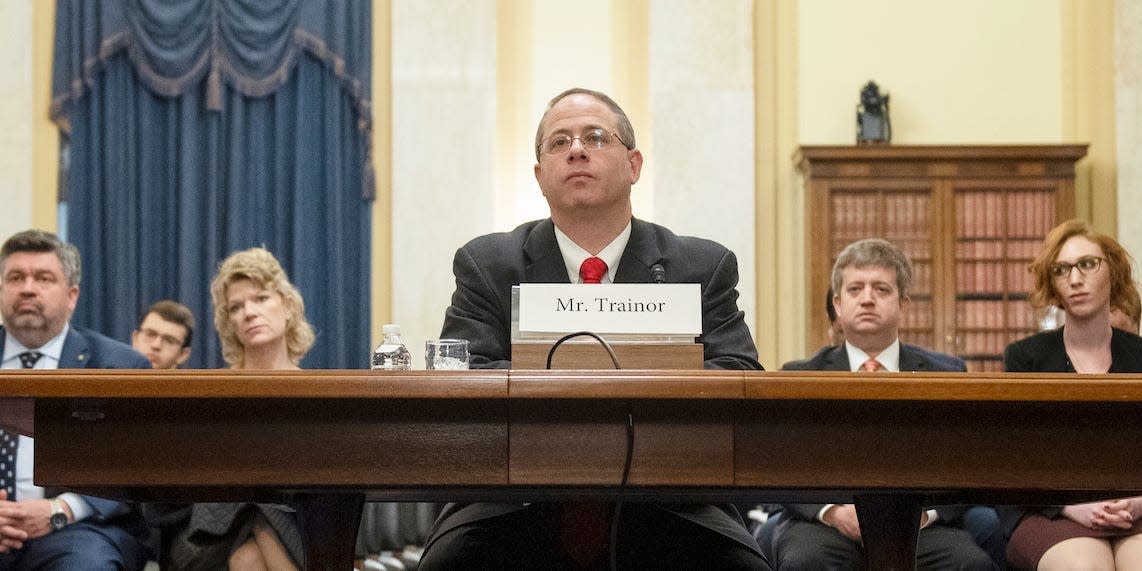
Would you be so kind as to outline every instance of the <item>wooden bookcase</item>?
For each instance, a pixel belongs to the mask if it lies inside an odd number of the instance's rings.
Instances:
[[[1039,329],[1039,321],[1026,300],[1032,281],[1027,269],[1048,231],[1059,222],[1074,217],[1074,164],[1086,154],[1086,145],[955,146],[870,145],[866,146],[802,146],[794,159],[805,179],[809,275],[808,347],[811,352],[828,342],[828,325],[824,301],[835,256],[850,242],[867,237],[881,237],[896,243],[911,259],[914,266],[912,301],[901,323],[901,341],[964,357],[971,371],[1001,371],[1004,346]]]

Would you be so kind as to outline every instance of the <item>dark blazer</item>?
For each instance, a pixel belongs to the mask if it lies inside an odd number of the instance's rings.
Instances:
[[[1076,372],[1067,356],[1063,338],[1064,327],[1038,333],[1007,345],[1004,354],[1004,366],[1006,372]],[[1142,337],[1120,329],[1112,329],[1111,349],[1112,361],[1108,373],[1129,373],[1142,372]]]
[[[92,331],[71,325],[61,352],[59,369],[80,368],[115,368],[150,369],[151,363],[127,344],[114,340]],[[82,496],[95,512],[87,521],[107,529],[108,537],[117,536],[124,532],[140,540],[146,540],[148,532],[139,513],[130,504],[91,496]],[[0,325],[0,352],[6,341],[6,331]],[[45,493],[50,497],[67,490],[46,489]]]
[[[523,283],[569,283],[567,270],[556,240],[552,220],[544,219],[523,224],[511,232],[486,235],[472,240],[456,252],[453,265],[456,288],[446,312],[442,337],[469,339],[472,368],[510,368],[510,336],[511,286]],[[703,310],[701,342],[704,346],[705,368],[761,370],[754,343],[737,304],[737,262],[733,253],[716,242],[692,237],[681,237],[658,225],[634,219],[628,244],[619,263],[614,283],[651,283],[651,266],[662,264],[668,283],[697,283],[701,285]]]
[[[900,343],[900,371],[966,372],[966,366],[963,360],[953,356],[926,350],[921,347]],[[823,347],[817,354],[807,359],[792,361],[783,365],[782,370],[826,371],[852,371],[844,343],[839,345]],[[809,521],[816,521],[816,515],[826,504],[783,504],[783,511],[793,517]],[[949,523],[957,520],[962,516],[963,508],[951,506],[940,506],[935,508],[941,522]]]
[[[468,339],[472,368],[510,368],[511,287],[521,283],[569,283],[569,278],[550,218],[526,223],[510,232],[479,236],[456,251],[453,267],[457,286],[445,316],[441,337]],[[752,338],[736,302],[738,275],[736,257],[726,248],[710,240],[678,236],[663,227],[634,218],[628,244],[619,260],[615,283],[652,283],[651,267],[661,263],[669,283],[700,283],[703,311],[701,341],[704,345],[705,368],[761,370]],[[664,507],[667,511],[715,531],[758,551],[757,545],[732,506],[672,505]],[[448,504],[430,534],[429,542],[454,527],[523,509],[521,504]]]
[[[1009,344],[1004,351],[1004,367],[1006,372],[1067,372],[1072,373],[1076,372],[1066,353],[1063,336],[1064,327],[1041,332]],[[1116,328],[1112,329],[1111,350],[1112,361],[1108,373],[1142,373],[1142,337]],[[1010,536],[1021,519],[1033,511],[1050,518],[1061,517],[1061,506],[1030,507],[1026,506],[997,506],[997,512],[1006,535]]]

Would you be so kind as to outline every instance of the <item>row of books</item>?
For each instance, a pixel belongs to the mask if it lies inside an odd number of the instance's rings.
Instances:
[[[969,372],[1003,372],[1004,368],[1002,359],[968,359],[966,362],[966,366]]]
[[[902,313],[901,318],[900,326],[905,329],[930,329],[934,327],[933,308],[933,303],[929,300],[914,299],[909,305],[908,309]]]
[[[971,329],[1036,328],[1038,321],[1038,316],[1027,301],[1001,300],[960,300],[955,303],[957,327]]]
[[[962,333],[959,334],[959,353],[969,355],[980,355],[984,354],[997,355],[1002,355],[1007,345],[1030,334],[1028,330],[996,330],[998,331]]]
[[[1005,241],[997,239],[957,239],[955,246],[955,254],[957,260],[973,259],[1024,260],[1028,262],[1038,255],[1042,246],[1041,240],[1036,238],[1030,239],[1009,239]]]
[[[936,346],[935,341],[934,334],[931,330],[923,331],[915,331],[901,330],[899,336],[902,343],[916,345],[925,348],[930,349]]]
[[[930,217],[930,196],[924,193],[908,192],[835,192],[830,194],[831,232],[834,237],[849,236],[855,239],[878,236],[888,238],[885,234],[890,231],[897,239],[921,239],[929,241],[932,228]]]
[[[904,237],[895,232],[889,232],[883,235],[873,234],[846,234],[834,233],[831,242],[831,255],[834,260],[846,246],[854,242],[866,238],[877,237],[885,239],[891,242],[903,251],[906,256],[914,263],[931,259],[932,241],[930,236],[918,237]]]
[[[1048,191],[1013,191],[984,190],[980,191],[957,191],[955,198],[956,220],[956,235],[962,237],[1045,236],[1055,224],[1056,217],[1054,192]]]
[[[1027,294],[1034,285],[1034,278],[1027,269],[1027,263],[1023,261],[993,262],[975,262],[967,261],[958,263],[956,267],[956,294],[981,294],[1011,292],[1021,294]]]

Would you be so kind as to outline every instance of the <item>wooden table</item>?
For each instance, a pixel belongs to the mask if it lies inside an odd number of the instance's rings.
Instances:
[[[627,411],[633,414],[635,441],[627,499],[720,502],[856,501],[871,569],[912,569],[921,506],[936,503],[1061,503],[1142,492],[1137,446],[1142,437],[1142,375],[882,374],[691,371],[478,371],[385,373],[366,371],[174,371],[62,370],[0,372],[0,421],[36,437],[36,483],[66,487],[96,495],[135,500],[255,500],[296,505],[306,542],[307,569],[348,569],[364,500],[471,500],[516,501],[616,497],[625,453]]]

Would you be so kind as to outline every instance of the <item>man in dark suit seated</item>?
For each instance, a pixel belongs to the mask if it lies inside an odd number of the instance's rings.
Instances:
[[[964,361],[951,356],[900,343],[898,333],[902,313],[908,304],[912,273],[911,261],[896,246],[882,239],[867,239],[850,244],[839,255],[832,272],[833,304],[846,342],[824,348],[809,359],[785,363],[783,370],[849,371],[966,371]],[[786,504],[783,508],[772,538],[775,565],[778,570],[864,569],[864,556],[861,546],[861,534],[855,507],[850,504]],[[971,534],[956,525],[963,513],[963,508],[949,506],[930,509],[923,513],[917,549],[918,569],[994,570],[997,564],[975,543]]]
[[[33,485],[33,439],[0,429],[3,452],[15,456],[14,478],[0,472],[0,570],[77,569],[143,569],[150,551],[144,542],[148,532],[137,511],[125,503],[45,489]],[[4,325],[0,329],[3,369],[109,368],[151,368],[148,360],[125,344],[68,324],[79,296],[80,262],[77,249],[45,231],[29,230],[11,236],[0,249],[0,309]],[[7,465],[9,458],[0,458]]]
[[[737,303],[737,267],[734,253],[711,241],[677,236],[663,227],[632,218],[631,186],[638,180],[643,161],[628,117],[610,97],[593,91],[572,88],[552,100],[537,129],[535,176],[550,208],[551,218],[527,223],[510,232],[479,237],[458,249],[454,261],[456,286],[440,337],[469,339],[472,367],[510,368],[511,287],[521,283],[651,283],[663,274],[651,269],[661,266],[669,282],[702,284],[702,341],[706,368],[760,369],[754,344]],[[611,507],[600,502],[516,504],[449,504],[430,533],[420,567],[424,571],[443,569],[607,569]],[[733,506],[630,503],[624,505],[615,546],[620,569],[770,569]]]

